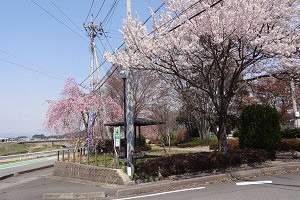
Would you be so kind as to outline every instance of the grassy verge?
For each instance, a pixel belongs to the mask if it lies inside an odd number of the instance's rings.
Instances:
[[[0,143],[0,156],[12,155],[19,154],[28,153],[45,151],[52,150],[60,149],[62,144],[56,144],[52,146],[52,145],[50,142],[49,144],[45,143],[25,144],[9,143]]]

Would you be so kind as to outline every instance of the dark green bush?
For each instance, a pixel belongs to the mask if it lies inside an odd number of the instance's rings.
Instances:
[[[269,106],[261,105],[248,105],[242,112],[240,119],[239,131],[240,135],[239,139],[240,147],[243,148],[253,148],[264,149],[269,151],[273,151],[277,150],[280,146],[281,139],[280,128],[279,115],[276,109]]]
[[[136,172],[137,178],[142,178],[162,176],[165,177],[173,175],[178,175],[186,173],[190,173],[206,171],[211,171],[217,169],[225,169],[229,167],[239,166],[242,164],[248,164],[257,162],[260,163],[265,161],[269,159],[274,159],[274,155],[271,154],[264,150],[254,149],[243,149],[241,150],[229,151],[228,154],[224,154],[216,152],[204,152],[184,154],[178,154],[166,157],[157,158],[148,160],[142,163],[139,163],[136,167]]]
[[[286,128],[288,129],[283,129],[281,132],[282,138],[300,138],[300,128],[292,128],[294,129]]]

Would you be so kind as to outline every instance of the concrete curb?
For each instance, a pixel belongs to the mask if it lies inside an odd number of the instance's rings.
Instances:
[[[2,176],[0,176],[0,180],[2,180],[12,177],[17,174],[24,174],[40,170],[49,168],[54,167],[54,164],[49,165],[45,166],[32,169],[22,171],[14,173],[12,173]]]
[[[44,200],[101,200],[105,199],[106,195],[105,192],[95,192],[93,193],[50,193],[44,194],[43,199]]]
[[[197,184],[205,184],[208,182],[225,179],[229,179],[232,177],[228,174],[219,174],[221,175],[216,175],[201,177],[176,181],[169,181],[158,183],[160,182],[155,182],[155,184],[151,183],[147,183],[142,186],[137,186],[130,188],[119,190],[117,192],[117,197],[122,197],[126,196],[135,195],[152,192],[155,191],[164,190],[172,188],[176,188],[188,185]]]
[[[160,182],[151,183],[147,183],[136,186],[130,187],[117,191],[117,197],[123,197],[142,194],[149,193],[155,191],[159,191],[166,190],[172,188],[177,188],[184,187],[190,185],[198,184],[203,185],[211,182],[224,181],[235,179],[251,178],[252,177],[264,175],[270,175],[275,174],[284,173],[300,169],[300,163],[296,163],[292,164],[273,167],[257,169],[246,170],[240,171],[230,172],[222,174],[188,179],[175,181],[169,181],[158,183]]]

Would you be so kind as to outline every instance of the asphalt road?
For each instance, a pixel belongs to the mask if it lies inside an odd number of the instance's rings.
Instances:
[[[122,187],[116,186],[112,186],[101,184],[97,184],[89,182],[81,181],[67,180],[60,178],[51,177],[50,175],[54,168],[49,168],[47,169],[39,170],[34,172],[28,173],[2,180],[0,180],[0,200],[42,200],[45,193],[81,193],[96,192],[105,191],[109,195],[115,194],[118,189],[122,189]]]
[[[225,200],[300,200],[300,173],[291,173],[289,174],[284,174],[272,176],[267,176],[255,178],[247,180],[240,180],[235,182],[219,183],[191,189],[187,190],[171,191],[164,193],[156,193],[148,195],[131,197],[127,198],[118,198],[125,200],[133,199],[140,200],[195,200],[216,200],[220,199]],[[253,184],[257,184],[257,182],[252,182],[253,181],[265,181],[260,183],[259,185],[248,185],[250,180]],[[266,182],[268,184],[261,184]]]
[[[270,176],[264,176],[247,180],[241,180],[234,182],[215,183],[210,185],[204,185],[201,187],[184,189],[181,191],[170,191],[162,193],[154,193],[149,195],[124,198],[113,198],[116,191],[124,188],[121,186],[114,186],[102,184],[96,184],[91,182],[68,180],[61,178],[50,177],[50,174],[54,168],[49,168],[5,179],[0,181],[0,200],[42,200],[44,193],[83,193],[104,191],[109,197],[109,199],[120,199],[127,200],[131,199],[144,200],[199,200],[213,200],[217,199],[228,200],[300,200],[300,173],[292,173]],[[268,184],[252,185],[247,185],[251,181],[263,181]]]

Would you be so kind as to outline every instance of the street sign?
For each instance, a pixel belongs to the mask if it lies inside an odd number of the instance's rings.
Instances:
[[[114,145],[115,149],[116,147],[120,148],[120,127],[114,127]]]

